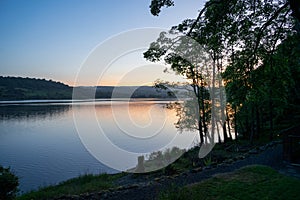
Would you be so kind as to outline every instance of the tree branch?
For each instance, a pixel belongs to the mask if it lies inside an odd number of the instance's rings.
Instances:
[[[221,3],[221,0],[212,0],[214,1],[210,0],[212,1],[207,2],[204,7],[199,13],[197,18],[192,25],[188,33],[187,32],[187,36],[190,36],[191,33],[196,26],[199,21],[200,21],[201,17],[208,7],[209,7],[214,4]]]
[[[273,16],[270,17],[266,23],[262,25],[262,26],[259,30],[259,31],[256,42],[255,47],[253,52],[253,56],[255,55],[258,49],[258,47],[262,37],[264,29],[265,29],[270,25],[273,20],[275,20],[282,11],[289,6],[289,2],[286,2],[283,6],[276,11]]]

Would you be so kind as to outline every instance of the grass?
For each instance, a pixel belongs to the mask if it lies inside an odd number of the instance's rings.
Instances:
[[[105,190],[111,188],[116,187],[113,182],[117,179],[125,175],[125,173],[111,175],[107,174],[95,175],[84,175],[77,178],[71,179],[56,185],[45,187],[38,190],[29,192],[22,195],[17,198],[19,200],[43,199],[47,199],[61,196],[66,195],[74,195],[79,194],[96,191]],[[143,174],[136,174],[136,176],[144,176],[157,177],[163,175],[170,175],[197,167],[200,164],[194,162],[199,161],[198,156],[199,148],[193,148],[187,152],[175,162],[167,167],[161,170],[155,172]],[[229,153],[224,151],[217,143],[216,147],[216,151],[221,152],[223,157]]]
[[[182,199],[180,200],[189,199],[205,199],[209,200],[212,199],[216,200],[218,199],[222,200],[231,199],[245,199],[249,200],[264,199],[299,199],[300,193],[300,180],[282,175],[271,168],[263,166],[249,166],[232,173],[222,174],[217,175],[209,179],[196,184],[191,185],[180,188],[173,186],[167,190],[161,193],[159,199],[163,200],[172,199]]]
[[[279,174],[275,171],[269,168],[260,166],[245,168],[229,175],[219,175],[211,179],[192,186],[181,188],[177,188],[166,191],[161,195],[161,199],[191,199],[216,199],[257,199],[257,195],[263,199],[281,199],[287,197],[297,197],[288,195],[296,194],[300,196],[300,181],[285,177]],[[67,195],[73,195],[110,189],[118,186],[114,184],[114,181],[127,174],[125,173],[111,175],[107,174],[95,175],[84,175],[61,183],[57,185],[41,188],[39,190],[30,192],[18,197],[17,200],[38,199],[50,199],[56,197]],[[237,143],[233,141],[226,144],[216,144],[213,151],[205,159],[198,159],[199,148],[195,147],[184,153],[180,158],[170,165],[165,168],[155,172],[140,174],[136,174],[137,177],[144,175],[145,179],[159,177],[165,175],[171,175],[190,170],[194,168],[206,166],[214,163],[218,163],[225,159],[229,159],[244,154],[237,152],[230,152],[224,149]],[[246,145],[240,140],[238,146]],[[298,184],[299,192],[294,188]],[[285,191],[291,193],[285,196]]]
[[[115,187],[113,181],[118,179],[125,175],[125,173],[120,173],[118,174],[111,174],[89,175],[83,175],[77,178],[74,178],[66,181],[54,186],[50,186],[42,188],[36,191],[32,191],[30,192],[17,197],[17,200],[34,200],[47,199],[61,196],[66,195],[73,195],[85,193],[89,192],[93,192],[107,189]]]

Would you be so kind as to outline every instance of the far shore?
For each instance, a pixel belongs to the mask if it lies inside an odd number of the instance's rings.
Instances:
[[[123,102],[131,101],[129,102],[138,101],[179,101],[183,99],[171,98],[97,98],[95,99],[50,99],[43,99],[23,100],[16,100],[4,101],[0,101],[0,105],[10,105],[29,104],[47,104],[49,103],[54,104],[67,103],[76,103],[93,102],[112,101],[125,101]]]

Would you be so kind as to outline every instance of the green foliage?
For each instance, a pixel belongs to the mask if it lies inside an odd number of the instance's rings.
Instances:
[[[251,126],[255,125],[256,131],[259,127],[262,130],[271,128],[264,123],[265,122],[271,119],[276,124],[280,124],[287,115],[291,116],[299,114],[300,111],[298,106],[300,98],[299,87],[300,69],[299,60],[300,53],[299,48],[299,36],[295,35],[291,35],[279,45],[273,55],[262,55],[263,62],[253,70],[249,71],[247,76],[238,73],[243,70],[239,70],[240,63],[236,63],[228,66],[223,76],[226,82],[226,88],[228,99],[232,106],[238,108],[237,119],[238,117],[238,126],[239,132],[245,135],[248,130],[251,130]],[[252,112],[258,112],[258,115]],[[255,124],[251,123],[255,120]]]
[[[250,166],[241,169],[233,173],[221,174],[209,179],[193,185],[180,188],[177,186],[170,187],[169,190],[165,191],[160,194],[160,199],[182,199],[221,199],[267,199],[298,199],[300,194],[299,187],[300,181],[296,179],[279,174],[279,173],[271,168],[263,166]]]
[[[209,118],[207,118],[209,110],[207,108],[209,104],[209,94],[207,88],[210,82],[209,74],[211,70],[208,64],[209,60],[209,55],[206,50],[193,39],[189,37],[182,37],[174,35],[176,31],[172,30],[168,33],[166,32],[162,32],[157,40],[151,44],[148,50],[144,54],[145,59],[156,62],[163,60],[170,65],[171,70],[177,74],[183,76],[188,82],[184,84],[190,86],[185,88],[187,91],[188,97],[192,99],[191,101],[186,103],[181,110],[177,109],[180,113],[176,112],[180,118],[176,126],[181,130],[187,129],[188,125],[199,131],[200,139],[200,143],[204,143],[204,136],[207,132],[207,125]],[[195,105],[190,106],[191,104]]]
[[[148,157],[148,158],[145,162],[145,171],[152,171],[162,167],[168,166],[169,164],[174,162],[176,160],[181,157],[181,155],[186,151],[177,147],[174,147],[170,149],[166,149],[164,152],[160,151],[152,152]]]
[[[299,101],[299,47],[300,41],[294,27],[299,31],[299,22],[295,21],[294,16],[297,16],[299,5],[296,1],[276,1],[208,0],[196,19],[186,19],[178,25],[171,28],[169,34],[176,34],[188,36],[191,40],[168,37],[167,32],[161,33],[157,41],[151,44],[148,51],[144,53],[144,57],[153,62],[163,59],[169,64],[174,71],[190,80],[194,86],[210,87],[205,78],[204,69],[221,73],[226,87],[227,105],[227,118],[233,120],[231,124],[234,126],[236,135],[238,133],[251,141],[262,136],[261,134],[269,132],[271,140],[273,137],[274,131],[286,115],[293,116],[300,114]],[[203,48],[199,51],[195,44],[195,40]],[[205,59],[205,55],[209,55],[211,62]],[[205,115],[200,116],[198,120],[205,119]],[[203,64],[197,60],[206,60]],[[199,107],[204,107],[203,100]],[[221,81],[215,85],[222,86]],[[201,130],[201,122],[197,126]],[[293,16],[290,9],[294,12]]]
[[[212,163],[212,157],[210,156],[205,158],[204,159],[203,161],[205,166],[210,166]]]
[[[93,192],[107,189],[115,187],[113,183],[113,181],[125,175],[122,173],[119,174],[111,175],[110,174],[90,175],[83,175],[77,178],[71,179],[54,186],[50,186],[34,191],[24,194],[16,199],[21,200],[29,200],[52,199],[56,197],[62,196],[65,195],[73,195],[80,194],[88,192]]]
[[[1,200],[5,200],[14,199],[18,190],[18,184],[19,186],[18,177],[13,174],[10,169],[11,168],[5,168],[1,166],[0,167],[0,198]]]
[[[152,0],[151,3],[150,8],[151,12],[154,16],[158,16],[160,12],[162,7],[169,7],[174,5],[174,2],[171,0]]]

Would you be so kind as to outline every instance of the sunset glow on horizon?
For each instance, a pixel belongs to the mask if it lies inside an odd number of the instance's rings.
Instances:
[[[29,0],[25,1],[17,0],[4,0],[0,2],[0,24],[1,28],[0,37],[1,46],[0,53],[0,62],[1,76],[10,76],[36,78],[58,81],[70,85],[93,86],[98,83],[102,85],[143,85],[152,83],[161,76],[156,77],[157,72],[153,73],[146,72],[145,75],[140,74],[136,77],[143,77],[148,76],[147,80],[142,81],[133,79],[120,83],[119,79],[123,77],[122,71],[129,71],[132,63],[118,62],[114,72],[101,80],[95,80],[88,75],[82,78],[81,82],[75,82],[77,74],[85,60],[96,47],[108,39],[125,31],[133,30],[138,28],[151,27],[160,27],[166,29],[181,22],[184,18],[195,18],[203,3],[201,0],[177,1],[175,7],[167,9],[158,17],[152,16],[149,10],[150,1],[131,0],[127,1],[87,1],[73,0],[59,1],[55,0],[51,1],[37,1]],[[137,60],[142,58],[141,54]]]

